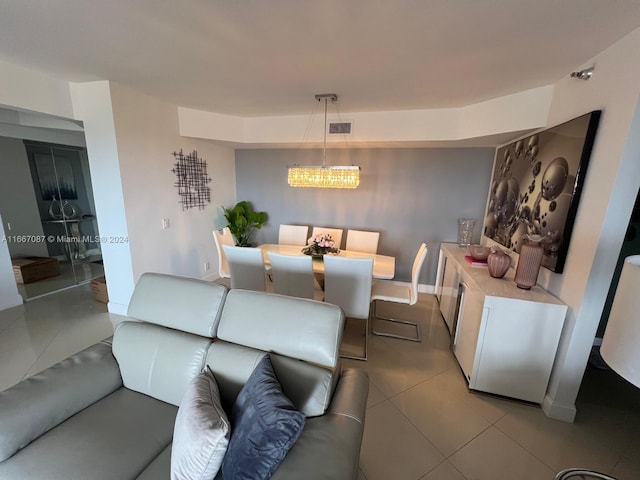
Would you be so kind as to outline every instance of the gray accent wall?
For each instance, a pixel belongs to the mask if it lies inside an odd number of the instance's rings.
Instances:
[[[437,266],[439,245],[443,241],[457,241],[457,219],[462,216],[478,219],[473,240],[479,241],[495,151],[491,148],[377,148],[327,149],[327,165],[358,165],[362,167],[360,187],[352,190],[293,188],[287,184],[287,166],[298,164],[303,166],[321,165],[322,151],[317,149],[239,149],[235,152],[237,200],[249,200],[256,210],[268,212],[268,222],[256,235],[254,243],[277,243],[279,224],[337,227],[345,229],[341,248],[345,245],[347,228],[381,231],[378,253],[396,256],[396,281],[410,281],[413,260],[421,241],[428,245],[427,261],[419,282],[434,286]]]

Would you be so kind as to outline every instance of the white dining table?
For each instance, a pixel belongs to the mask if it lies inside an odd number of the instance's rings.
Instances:
[[[337,256],[349,258],[373,258],[373,278],[378,279],[392,279],[395,274],[395,257],[370,253],[344,250],[340,250]],[[268,254],[270,252],[288,255],[306,255],[301,252],[303,247],[298,245],[270,244],[264,244],[259,246],[263,252],[265,265],[270,265]],[[320,259],[313,259],[313,273],[324,274],[324,262]]]

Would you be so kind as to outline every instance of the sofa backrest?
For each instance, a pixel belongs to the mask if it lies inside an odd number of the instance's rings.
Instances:
[[[225,286],[205,281],[156,273],[145,273],[139,278],[129,304],[127,315],[133,318],[206,337],[214,338],[227,291]]]
[[[125,321],[117,327],[113,340],[113,353],[119,365],[124,386],[130,389],[178,406],[189,381],[203,369],[207,350],[216,332],[227,291],[225,286],[200,280],[154,273],[145,273],[138,280],[128,308],[128,316],[143,322]]]
[[[340,373],[339,351],[344,325],[344,316],[340,307],[311,300],[237,289],[228,292],[224,286],[186,278],[147,273],[138,280],[128,311],[130,316],[143,322],[125,321],[118,326],[113,338],[113,352],[119,366],[125,387],[175,405],[179,404],[189,382],[208,364],[216,377],[223,401],[229,407],[259,361],[267,352],[271,354],[273,367],[285,393],[299,409],[308,416],[322,415],[328,406]]]
[[[210,346],[206,361],[211,368],[218,382],[223,400],[229,407],[257,364],[266,352],[270,352],[275,372],[286,394],[298,408],[308,416],[322,415],[328,406],[339,375],[339,349],[344,326],[344,316],[342,310],[337,306],[316,301],[252,291],[234,289],[228,292],[218,327],[217,340]]]
[[[147,323],[126,321],[119,324],[114,334],[112,349],[120,369],[123,385],[127,388],[150,396],[165,402],[178,406],[189,382],[202,370],[211,339]]]

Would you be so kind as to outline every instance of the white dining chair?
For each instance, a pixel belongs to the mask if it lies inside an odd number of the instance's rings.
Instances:
[[[229,267],[231,282],[231,288],[261,291],[266,291],[265,265],[262,250],[258,248],[223,245],[223,249],[227,259]]]
[[[331,228],[321,227],[313,227],[312,232],[312,236],[319,234],[325,233],[330,235],[335,242],[335,247],[339,249],[341,248],[342,239],[343,231],[342,229]]]
[[[354,230],[349,229],[347,232],[346,246],[346,250],[351,251],[355,251],[376,254],[377,252],[380,233],[377,232]]]
[[[368,354],[368,337],[373,267],[373,259],[360,259],[326,255],[324,257],[325,276],[324,294],[325,302],[340,306],[343,310],[346,318],[365,320],[364,339],[364,355],[360,356],[344,354],[340,356],[353,359],[366,361]]]
[[[220,278],[230,278],[229,267],[225,253],[223,249],[223,245],[235,246],[235,241],[228,227],[225,227],[220,230],[213,230],[213,236],[218,256],[218,270]]]
[[[376,335],[402,339],[418,342],[422,341],[420,326],[415,322],[407,320],[386,317],[382,317],[377,314],[377,302],[382,301],[391,302],[409,305],[413,305],[417,302],[418,296],[418,284],[419,276],[427,254],[427,247],[425,243],[422,243],[413,262],[411,283],[409,286],[397,284],[387,280],[377,280],[373,282],[371,297],[373,304],[373,318],[372,333]],[[393,333],[384,332],[375,329],[376,320],[405,325],[415,328],[415,336],[409,336]]]
[[[323,299],[324,293],[316,283],[313,270],[312,259],[310,256],[304,256],[288,255],[269,252],[268,254],[275,293],[290,296],[313,299],[321,301]]]
[[[294,245],[305,246],[307,243],[309,226],[299,225],[292,225],[280,224],[279,231],[278,243],[282,245]]]

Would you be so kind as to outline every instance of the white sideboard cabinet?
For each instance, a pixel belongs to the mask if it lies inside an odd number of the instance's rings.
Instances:
[[[513,268],[501,279],[491,278],[486,266],[472,266],[464,258],[468,250],[450,242],[441,244],[436,282],[436,294],[442,315],[452,336],[452,349],[472,389],[537,403],[543,402],[568,307],[538,285],[528,290],[519,289],[513,282]]]

